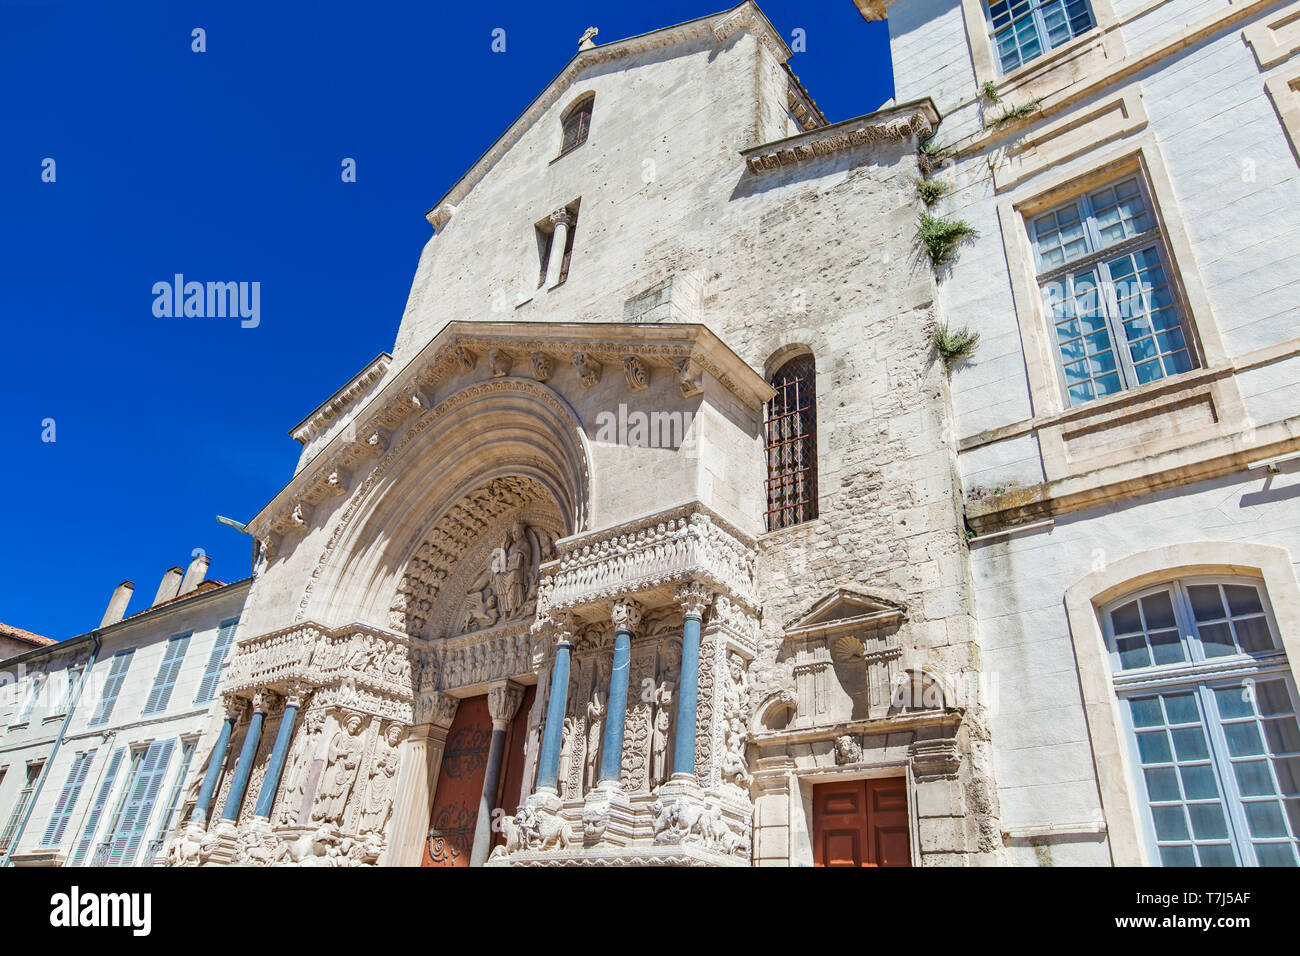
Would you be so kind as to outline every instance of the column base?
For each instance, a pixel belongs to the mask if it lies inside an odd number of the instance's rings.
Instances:
[[[223,819],[216,825],[215,834],[210,830],[207,835],[208,839],[212,841],[212,848],[208,855],[206,862],[213,865],[230,865],[235,857],[238,841],[238,828],[233,821]]]
[[[631,844],[635,836],[635,813],[628,797],[614,782],[604,781],[586,795],[582,813],[582,836],[584,848],[600,845],[619,847]]]

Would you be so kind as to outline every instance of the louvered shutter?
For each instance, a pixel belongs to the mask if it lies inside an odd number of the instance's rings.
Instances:
[[[156,741],[150,744],[135,776],[124,809],[113,837],[108,857],[108,866],[128,866],[133,864],[138,851],[175,743],[174,738],[164,741]]]
[[[238,620],[231,620],[222,623],[207,662],[197,695],[194,701],[196,705],[208,703],[215,695],[228,651],[237,626]]]
[[[67,825],[80,794],[91,761],[96,751],[78,753],[75,757],[64,785],[46,827],[41,843],[45,847],[57,846],[62,839]]]
[[[110,717],[123,684],[134,653],[134,648],[117,653],[112,660],[108,676],[104,685],[101,698],[89,724],[91,726],[103,725]]]
[[[114,784],[127,748],[119,747],[112,756],[80,838],[70,861],[70,865],[79,865],[85,858],[88,853],[96,831]]]
[[[181,668],[191,635],[187,634],[177,635],[169,639],[162,663],[155,677],[154,684],[142,712],[142,716],[158,714],[166,709]]]
[[[195,742],[191,741],[183,744],[181,758],[170,788],[170,792],[157,826],[154,839],[161,840],[165,838],[170,830],[180,808],[183,787],[190,767],[195,749]]]

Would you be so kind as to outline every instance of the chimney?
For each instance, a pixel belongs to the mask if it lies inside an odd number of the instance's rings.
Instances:
[[[201,553],[192,560],[185,573],[180,585],[179,594],[184,595],[193,591],[205,579],[209,564],[209,558]]]
[[[156,606],[176,597],[182,580],[182,570],[178,567],[174,567],[165,572],[153,602],[152,606]]]
[[[124,581],[115,588],[107,608],[99,626],[102,628],[120,621],[125,615],[126,609],[133,594],[134,586],[133,582]]]

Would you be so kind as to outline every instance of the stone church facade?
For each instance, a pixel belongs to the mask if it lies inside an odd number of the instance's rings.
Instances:
[[[1148,176],[1160,133],[1133,123],[1143,92],[1126,85],[1117,104],[1044,91],[1035,112],[986,127],[965,49],[935,75],[920,47],[941,35],[956,51],[982,22],[956,0],[899,0],[889,8],[899,103],[831,125],[787,66],[790,49],[754,4],[619,42],[583,41],[575,57],[437,205],[392,354],[379,356],[292,431],[303,450],[293,479],[248,525],[262,549],[222,686],[227,714],[167,859],[176,864],[429,865],[975,865],[1008,862],[1156,862],[1169,841],[1143,842],[1144,821],[1208,804],[1136,790],[1157,769],[1125,751],[1124,702],[1144,698],[1126,673],[1112,681],[1106,641],[1134,640],[1099,617],[1129,593],[1172,593],[1206,607],[1198,582],[1252,590],[1223,590],[1236,670],[1181,673],[1211,696],[1242,674],[1268,687],[1274,710],[1252,712],[1284,746],[1292,592],[1293,498],[1266,495],[1253,525],[1221,510],[1233,489],[1258,493],[1246,461],[1282,457],[1295,443],[1282,337],[1237,367],[1202,318],[1216,300],[1187,273],[1180,245],[1195,238],[1162,220],[1196,315],[1195,362],[1162,341],[1171,378],[1077,409],[1061,397],[1037,304],[1032,263],[1009,238],[1023,187],[1034,211],[1049,207],[1036,176],[1073,183],[1063,131],[1094,120],[1120,154],[1104,168]],[[917,242],[920,179],[945,181],[950,209],[976,220],[982,237],[954,263],[936,270]],[[935,354],[935,326],[948,322],[980,331],[985,349],[964,363]],[[1277,788],[1288,751],[1261,756]],[[1140,638],[1149,654],[1162,642],[1153,616]],[[1263,4],[1223,7],[1232,27]],[[1290,148],[1276,130],[1268,162]]]

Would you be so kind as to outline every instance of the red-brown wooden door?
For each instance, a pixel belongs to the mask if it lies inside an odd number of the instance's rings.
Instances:
[[[422,865],[444,867],[468,867],[485,774],[492,730],[486,695],[462,700],[448,735],[431,814],[430,834],[425,844]],[[494,807],[511,816],[516,812],[521,794],[528,719],[535,697],[535,686],[529,686],[507,732],[500,785]],[[503,836],[498,832],[493,834],[493,845],[502,842]]]
[[[911,866],[905,779],[901,777],[820,784],[814,786],[814,864],[820,866]]]

